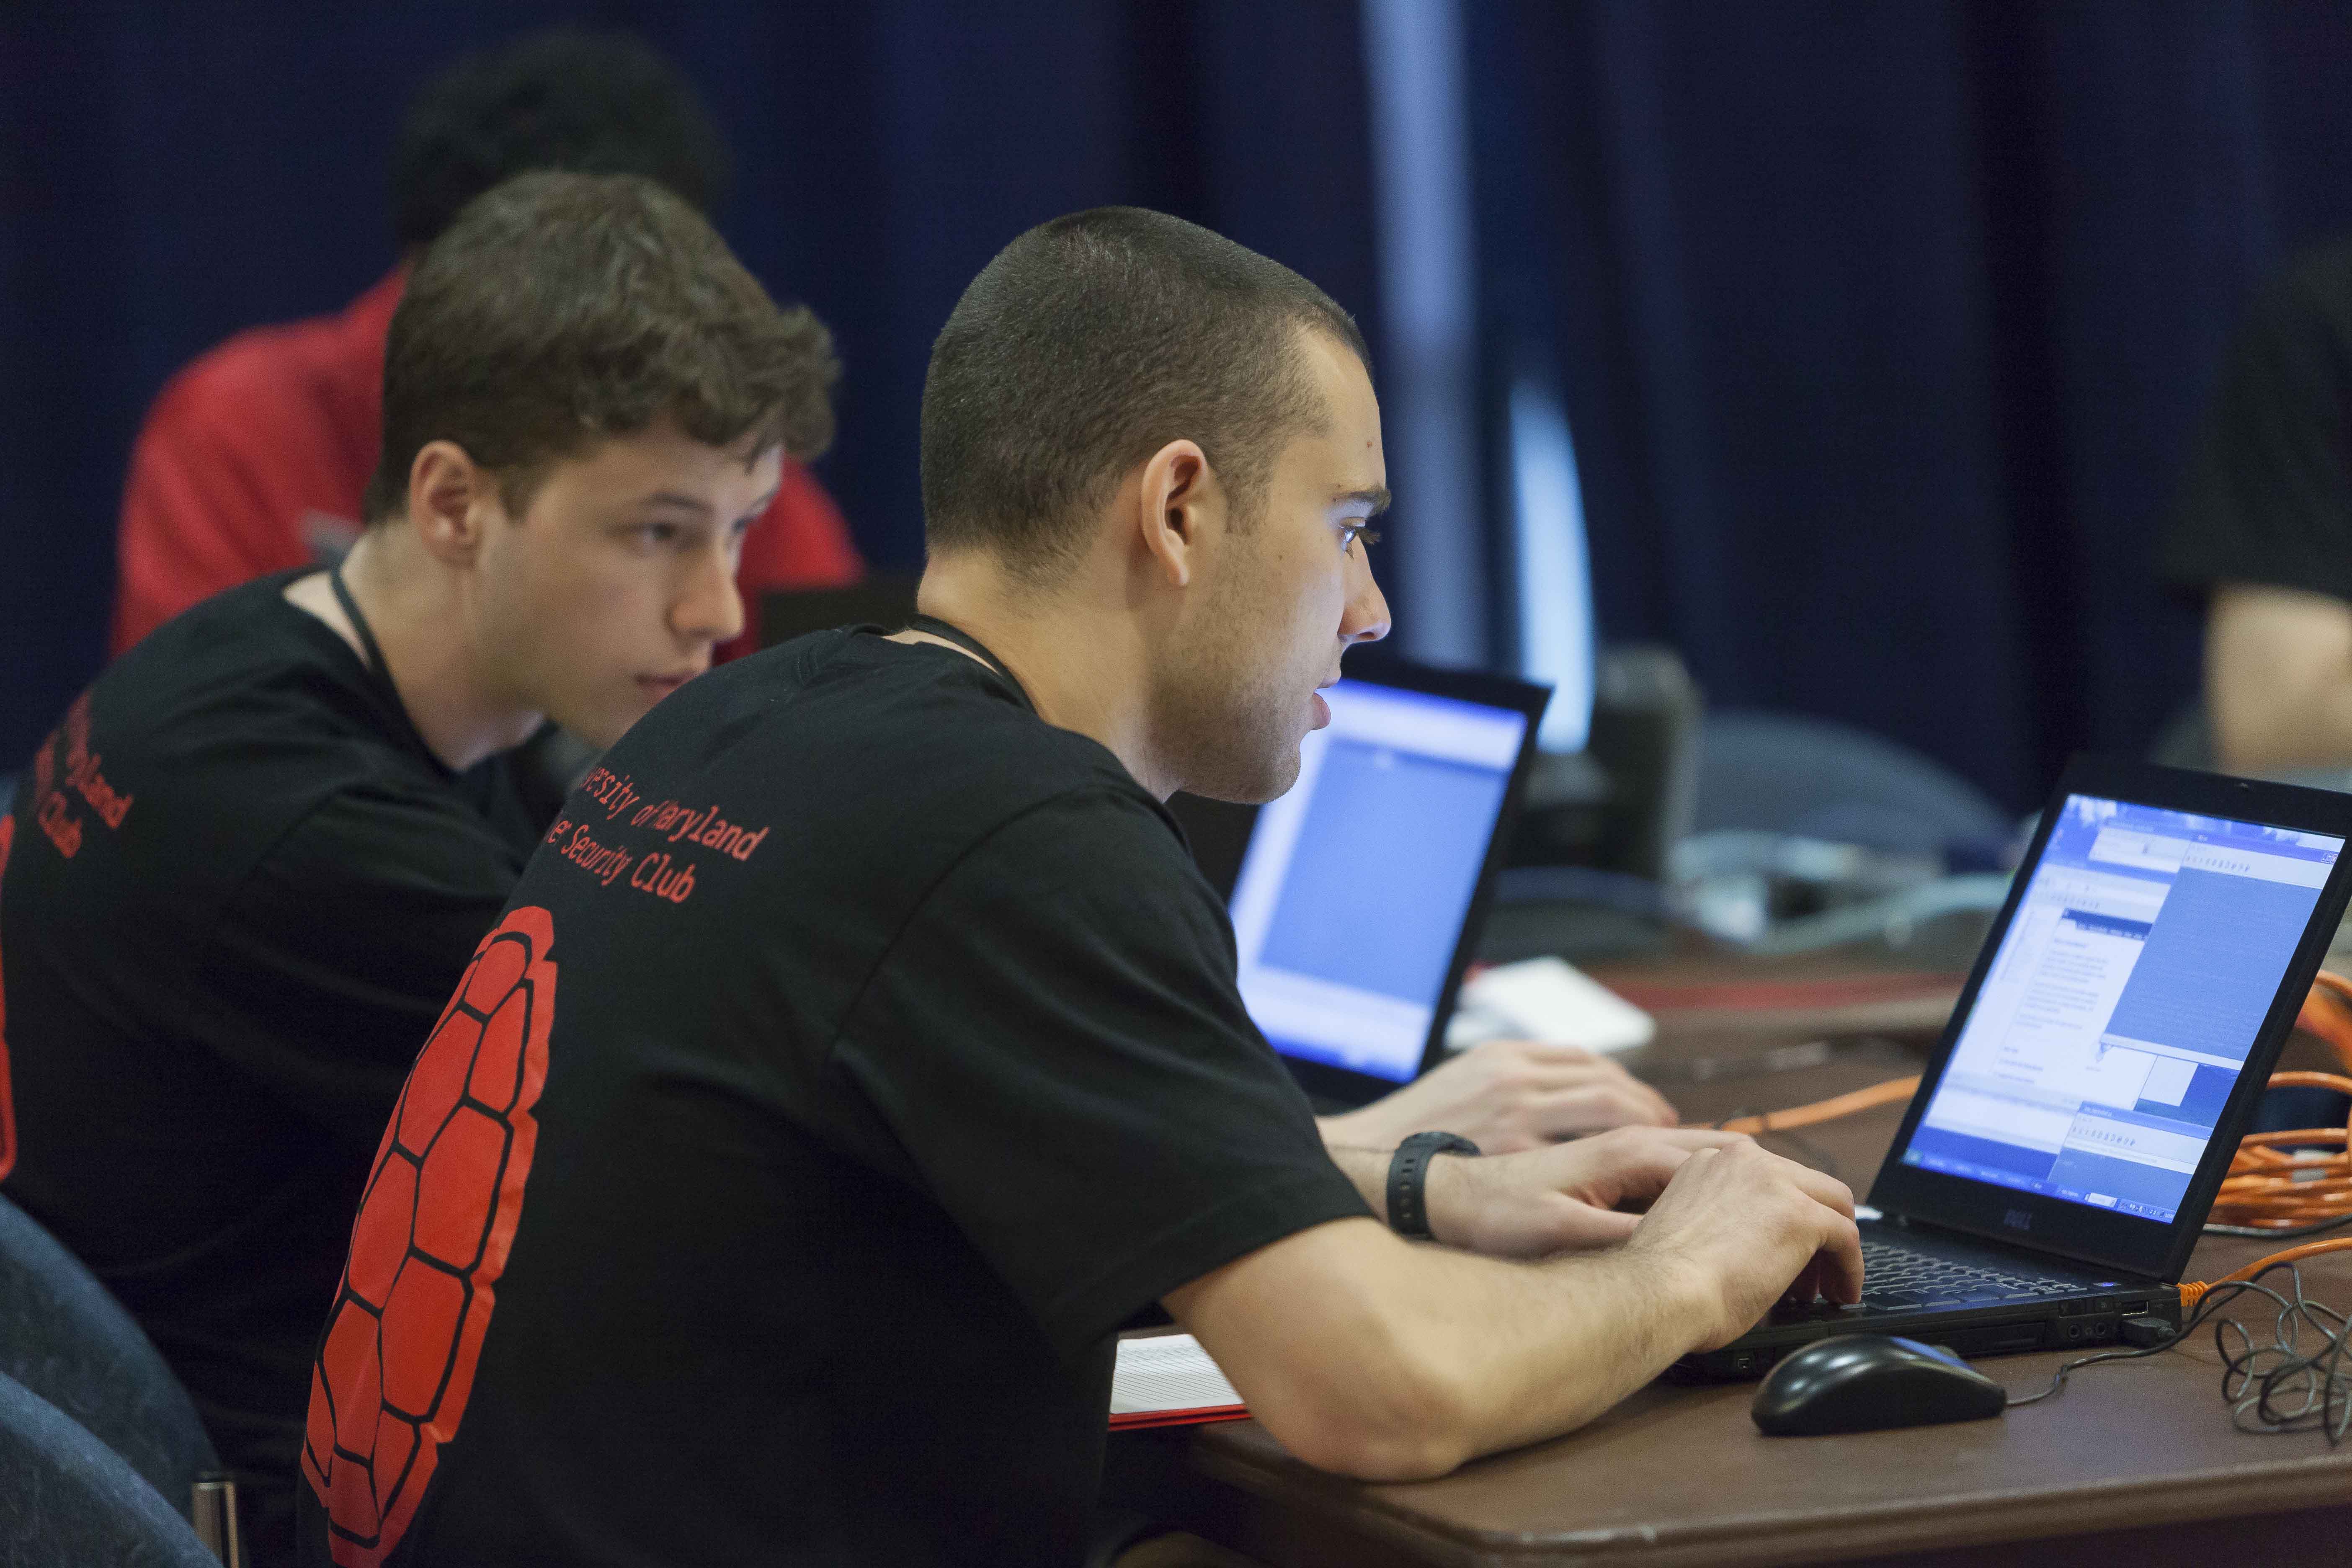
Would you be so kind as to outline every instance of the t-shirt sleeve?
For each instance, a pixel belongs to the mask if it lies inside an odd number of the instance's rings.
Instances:
[[[407,1073],[478,943],[496,925],[520,870],[514,851],[457,804],[377,791],[349,790],[323,800],[257,865],[226,904],[202,959],[209,1002],[223,1010],[207,1031],[221,1054],[278,1091],[291,1111],[373,1150]]]
[[[1013,819],[968,854],[924,900],[849,1013],[834,1057],[895,1134],[937,1200],[1064,1350],[1076,1353],[1167,1292],[1251,1251],[1317,1224],[1370,1212],[1325,1152],[1309,1106],[1244,1012],[1235,987],[1230,927],[1173,837],[1145,804],[1106,787],[1066,795]]]
[[[2352,600],[2352,258],[2334,268],[2304,268],[2271,287],[2257,302],[2233,344],[2179,506],[2166,536],[2161,563],[2166,578],[2202,589],[2231,582],[2305,590]],[[2330,292],[2344,296],[2331,309]]]

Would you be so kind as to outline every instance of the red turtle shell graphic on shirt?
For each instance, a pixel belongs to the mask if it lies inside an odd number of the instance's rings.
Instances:
[[[550,911],[530,906],[514,910],[481,943],[414,1067],[373,1164],[329,1327],[316,1360],[301,1468],[331,1521],[333,1560],[343,1568],[377,1568],[394,1551],[464,1414],[500,1276],[518,1226],[538,1128],[531,1113],[545,1081],[557,976]]]

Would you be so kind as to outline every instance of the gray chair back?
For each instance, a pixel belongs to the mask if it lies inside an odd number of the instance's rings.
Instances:
[[[16,1380],[0,1375],[0,1568],[78,1568],[100,1563],[122,1568],[221,1568],[184,1519],[115,1451]]]
[[[20,1208],[0,1198],[0,1371],[112,1449],[179,1513],[186,1515],[198,1477],[219,1467],[215,1450],[184,1387],[136,1322],[86,1267]]]
[[[1790,834],[1895,851],[1936,851],[1960,841],[2005,841],[2014,830],[2011,822],[1982,791],[1936,762],[1894,742],[1834,721],[1786,713],[1749,710],[1708,713],[1703,724],[1694,830],[1749,829]]]

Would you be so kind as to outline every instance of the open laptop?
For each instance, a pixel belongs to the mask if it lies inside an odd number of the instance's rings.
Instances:
[[[1549,689],[1503,678],[1368,659],[1326,693],[1332,722],[1305,739],[1298,780],[1284,796],[1251,813],[1180,796],[1172,803],[1211,879],[1223,885],[1224,846],[1242,845],[1229,895],[1238,952],[1240,990],[1254,1019],[1321,1110],[1360,1106],[1413,1079],[1441,1054],[1445,1023],[1476,943],[1500,850],[1521,796]]]
[[[1852,1331],[1891,1331],[1977,1355],[2113,1342],[2124,1318],[2151,1314],[2179,1322],[2178,1282],[2228,1166],[2352,893],[2352,795],[2079,757],[2062,779],[1874,1184],[1861,1226],[1865,1267],[1862,1302],[1783,1307],[1739,1340],[1677,1363],[1686,1376],[1750,1378],[1809,1340]]]

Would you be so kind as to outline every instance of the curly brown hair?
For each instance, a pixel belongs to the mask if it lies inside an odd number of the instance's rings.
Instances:
[[[552,464],[667,417],[694,440],[727,447],[756,434],[760,450],[775,444],[803,460],[823,451],[835,431],[829,391],[840,373],[828,330],[804,307],[780,309],[692,206],[644,176],[537,172],[512,178],[473,201],[421,258],[391,323],[385,356],[382,454],[364,502],[371,522],[403,512],[415,455],[431,440],[450,440],[498,477],[508,510],[520,514]]]

